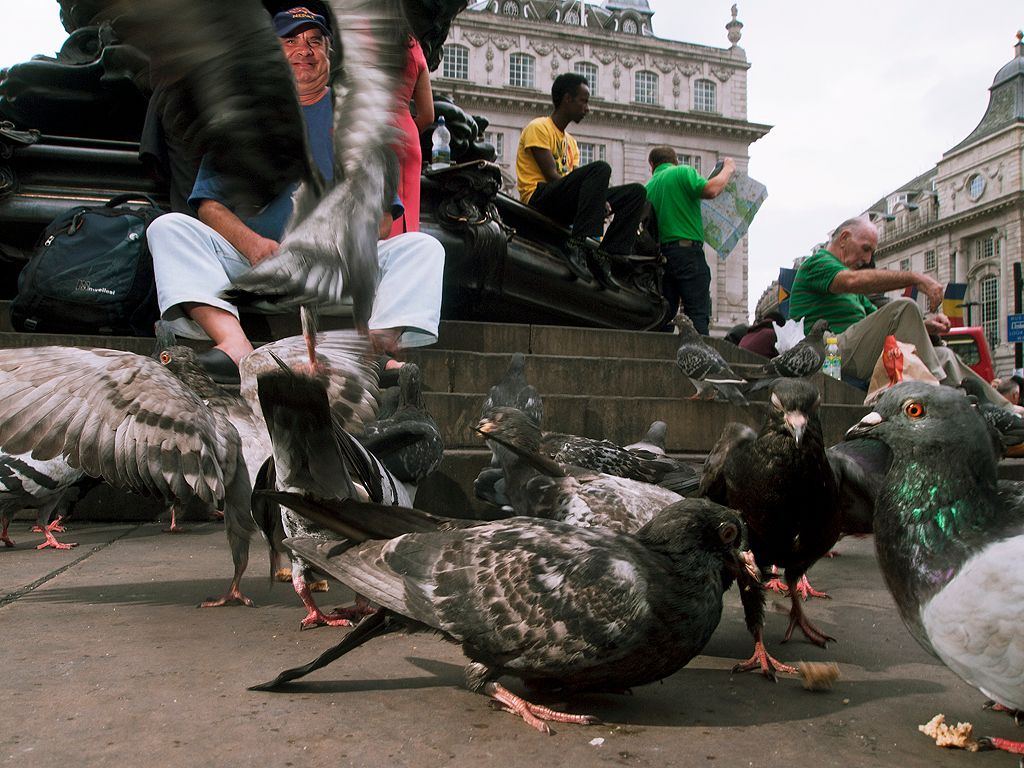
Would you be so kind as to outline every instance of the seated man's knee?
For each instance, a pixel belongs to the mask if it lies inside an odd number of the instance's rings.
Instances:
[[[920,317],[922,316],[920,308],[916,301],[908,297],[902,297],[891,300],[882,307],[895,314],[901,314],[909,312],[913,312]]]
[[[605,161],[598,160],[587,164],[575,170],[585,170],[591,175],[602,177],[606,180],[610,180],[611,174],[611,166]]]

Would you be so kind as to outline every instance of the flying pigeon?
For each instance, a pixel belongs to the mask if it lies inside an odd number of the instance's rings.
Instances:
[[[790,622],[784,638],[787,641],[797,626],[812,643],[823,646],[832,639],[814,626],[805,616],[797,589],[810,566],[829,551],[839,537],[841,519],[836,478],[826,455],[818,412],[821,397],[815,385],[805,380],[784,378],[773,384],[768,412],[759,433],[741,424],[729,424],[707,458],[700,493],[740,511],[747,523],[750,548],[762,572],[775,564],[783,568],[791,599]],[[759,626],[755,632],[755,651],[751,659],[735,668],[741,671],[760,667],[763,673],[773,678],[777,663],[765,650]],[[787,665],[778,665],[781,671],[796,671]]]
[[[599,527],[583,529],[558,521],[518,518],[443,531],[408,533],[388,541],[367,540],[342,552],[316,540],[287,540],[295,552],[381,606],[379,612],[363,620],[340,644],[305,666],[283,672],[275,680],[253,688],[267,691],[323,666],[376,637],[398,628],[434,630],[461,647],[469,660],[466,670],[466,686],[491,698],[541,732],[550,733],[548,722],[594,723],[591,716],[565,713],[532,703],[506,689],[498,680],[507,674],[521,678],[533,689],[620,691],[665,678],[687,664],[706,644],[721,618],[723,592],[744,573],[738,554],[744,528],[738,513],[704,500],[688,499],[672,505],[631,536]],[[354,538],[365,528],[369,513],[354,508],[334,511],[341,531]]]
[[[560,520],[580,526],[606,526],[618,531],[632,533],[651,520],[659,511],[681,499],[681,495],[657,485],[562,464],[540,453],[541,432],[535,423],[519,410],[512,408],[493,408],[476,428],[491,444],[504,472],[506,492],[510,505],[516,514]]]
[[[181,135],[183,144],[208,157],[241,211],[256,210],[298,181],[292,214],[277,252],[237,279],[225,296],[238,304],[265,299],[281,307],[340,303],[344,294],[351,297],[356,325],[364,328],[370,316],[378,277],[377,244],[380,217],[394,200],[399,168],[393,150],[394,85],[404,66],[408,31],[398,0],[322,3],[332,33],[333,177],[325,180],[313,162],[291,72],[265,8],[254,0],[213,4],[196,0],[148,0],[144,3],[111,0],[110,7],[119,12],[118,31],[133,45],[150,57],[152,78],[162,86],[169,101],[168,114],[177,115],[180,124],[171,130]]]
[[[714,399],[717,393],[733,404],[746,406],[748,402],[738,386],[746,384],[745,380],[733,372],[719,352],[704,341],[695,329],[691,320],[681,312],[676,315],[673,322],[678,328],[681,342],[677,352],[676,361],[679,368],[689,379],[696,389],[696,393],[689,399]]]
[[[173,530],[176,512],[191,504],[209,511],[248,509],[251,487],[240,454],[239,434],[179,378],[154,359],[118,350],[48,346],[0,350],[0,449],[6,457],[20,457],[25,465],[46,473],[34,476],[38,488],[45,489],[29,506],[45,506],[84,475],[102,479],[114,487],[161,499],[171,508]]]
[[[785,377],[796,378],[807,377],[821,371],[825,355],[824,337],[828,329],[828,320],[820,319],[813,324],[810,332],[799,342],[789,349],[765,363],[758,374],[761,378],[750,388],[751,392],[766,388],[779,378]]]
[[[1004,709],[1024,710],[1024,493],[1024,485],[997,481],[997,457],[984,420],[964,395],[956,389],[905,381],[884,392],[872,411],[848,432],[849,437],[881,441],[892,452],[892,461],[876,506],[874,531],[879,564],[903,621],[919,644]],[[991,738],[990,745],[1024,754],[1024,745]]]
[[[381,504],[411,506],[411,500],[400,482],[346,430],[364,426],[358,410],[349,407],[344,415],[336,407],[332,413],[327,377],[344,375],[347,399],[357,403],[372,403],[376,377],[366,341],[355,333],[348,333],[352,353],[341,371],[337,360],[323,363],[315,357],[291,366],[279,359],[279,365],[257,375],[257,394],[273,446],[272,464],[265,475],[267,485],[279,492],[318,499],[366,501]],[[300,557],[292,557],[292,584],[307,610],[300,626],[346,626],[366,612],[362,606],[339,609],[329,614],[323,612],[312,597],[307,580],[308,563]],[[281,522],[287,538],[307,538],[337,544],[337,538],[299,515],[287,505],[281,507]]]
[[[422,374],[418,365],[406,361],[398,371],[399,385],[399,397],[397,409],[385,419],[378,419],[367,424],[362,434],[358,436],[360,443],[383,463],[406,488],[413,501],[417,485],[439,468],[444,455],[444,442],[437,424],[426,408],[422,395]]]

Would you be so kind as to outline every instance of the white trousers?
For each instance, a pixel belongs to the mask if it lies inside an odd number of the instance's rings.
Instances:
[[[248,260],[217,232],[197,219],[180,213],[168,213],[155,220],[147,230],[147,242],[152,255],[161,318],[170,322],[175,333],[183,338],[206,339],[206,334],[184,311],[182,305],[192,303],[218,307],[238,317],[238,308],[218,295],[237,277],[250,269]],[[368,325],[369,329],[406,328],[400,342],[403,347],[425,346],[437,342],[443,279],[444,249],[438,240],[423,232],[404,233],[378,243],[379,280]]]

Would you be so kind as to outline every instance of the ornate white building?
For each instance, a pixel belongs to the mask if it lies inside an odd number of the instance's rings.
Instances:
[[[973,325],[982,325],[996,358],[996,373],[1007,373],[1013,366],[1013,345],[1007,342],[1007,315],[1015,311],[1013,267],[1024,256],[1024,43],[1019,32],[1013,58],[997,72],[991,86],[989,105],[979,124],[965,139],[944,153],[937,165],[879,200],[868,211],[880,228],[880,244],[875,257],[879,268],[910,269],[927,273],[941,282],[967,283],[967,300]]]
[[[654,37],[648,0],[608,0],[596,5],[574,0],[482,0],[455,18],[446,44],[442,66],[431,75],[435,94],[448,94],[466,111],[489,120],[486,136],[496,147],[506,181],[505,192],[515,197],[515,154],[521,129],[531,118],[551,113],[550,88],[555,77],[564,72],[578,72],[589,78],[592,110],[584,122],[569,127],[580,145],[582,161],[605,160],[612,166],[612,183],[645,182],[650,174],[646,156],[653,146],[666,144],[676,148],[682,159],[707,174],[721,157],[732,156],[741,172],[747,170],[749,145],[770,131],[770,126],[747,121],[747,70],[751,67],[739,42],[743,24],[736,19],[736,5],[726,28],[730,48],[716,48]],[[746,237],[724,262],[707,249],[712,272],[713,327],[721,331],[747,319],[747,241]]]

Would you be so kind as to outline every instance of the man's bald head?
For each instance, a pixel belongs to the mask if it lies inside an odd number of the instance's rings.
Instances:
[[[876,225],[865,215],[848,219],[837,227],[829,243],[828,250],[850,269],[858,269],[870,263],[878,243],[878,231]]]

